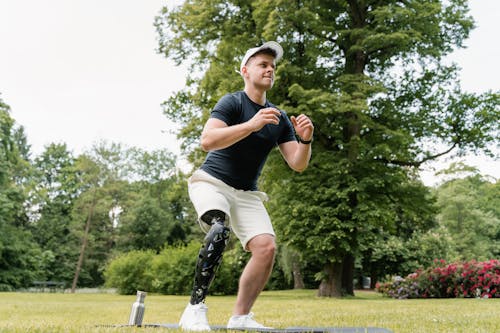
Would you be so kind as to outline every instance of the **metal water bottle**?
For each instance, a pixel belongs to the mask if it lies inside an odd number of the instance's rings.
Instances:
[[[145,307],[144,301],[147,293],[142,291],[137,291],[137,297],[135,302],[133,303],[129,319],[129,325],[141,326],[142,324],[143,319],[144,315]]]

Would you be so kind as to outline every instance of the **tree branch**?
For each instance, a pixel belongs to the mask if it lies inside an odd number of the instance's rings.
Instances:
[[[376,160],[384,163],[388,163],[401,166],[405,166],[418,167],[424,163],[430,160],[433,160],[437,158],[447,154],[453,150],[458,145],[458,141],[451,146],[451,147],[444,151],[433,155],[428,156],[419,161],[410,161],[394,160],[383,158],[377,158]]]

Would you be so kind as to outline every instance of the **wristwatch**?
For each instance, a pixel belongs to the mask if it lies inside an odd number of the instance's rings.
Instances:
[[[311,144],[313,140],[312,138],[309,140],[304,140],[298,135],[296,135],[297,140],[301,143],[304,144]]]

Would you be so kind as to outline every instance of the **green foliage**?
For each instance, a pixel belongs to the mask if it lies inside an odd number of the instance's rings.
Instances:
[[[31,223],[30,228],[34,238],[45,254],[43,264],[44,276],[40,280],[64,281],[69,285],[73,278],[75,264],[77,260],[77,252],[76,239],[71,235],[72,212],[75,201],[85,185],[78,182],[77,175],[75,171],[75,158],[68,150],[66,144],[49,144],[42,153],[34,159],[34,175],[32,180],[33,184],[29,204],[36,209],[31,211]]]
[[[79,281],[79,286],[95,286],[104,282],[103,272],[105,264],[115,251],[146,250],[150,249],[158,251],[166,244],[186,241],[187,235],[191,230],[182,219],[190,217],[191,211],[181,204],[187,201],[187,192],[180,196],[178,190],[173,190],[179,182],[184,182],[183,175],[174,173],[175,159],[171,154],[163,150],[148,152],[135,148],[125,148],[120,145],[101,142],[93,147],[92,151],[78,157],[75,163],[76,175],[85,186],[75,202],[72,212],[72,235],[82,244],[86,244],[85,254]],[[84,229],[89,222],[89,232],[86,236]]]
[[[455,179],[444,183],[436,189],[440,211],[438,218],[440,225],[448,231],[454,245],[455,257],[449,257],[448,260],[486,260],[490,258],[497,258],[500,254],[500,214],[498,208],[500,201],[498,194],[499,188],[498,181],[493,183],[483,179],[480,175],[476,174],[460,179]]]
[[[191,294],[194,275],[194,270],[200,247],[199,242],[192,241],[186,245],[178,245],[166,246],[160,253],[156,254],[152,251],[132,251],[121,255],[115,258],[110,262],[105,271],[106,285],[110,287],[116,287],[121,294],[134,294],[136,290],[142,290],[171,295],[187,295]],[[246,256],[239,245],[232,249],[225,252],[223,261],[210,290],[212,294],[235,294],[238,287],[238,280],[246,261]]]
[[[170,245],[180,242],[187,242],[193,238],[199,238],[199,229],[196,224],[196,215],[187,196],[187,187],[183,176],[174,176],[168,179],[163,179],[152,184],[143,182],[128,187],[129,199],[120,201],[120,212],[117,220],[116,233],[116,246],[118,250],[123,251],[134,249],[154,249],[159,252],[166,243]]]
[[[7,291],[30,286],[31,282],[43,276],[42,265],[42,253],[40,249],[33,240],[29,232],[7,224],[0,224],[0,291]]]
[[[371,244],[370,249],[364,253],[363,262],[363,272],[375,281],[383,278],[387,275],[407,275],[421,267],[427,267],[432,264],[435,258],[447,257],[453,257],[455,253],[454,243],[446,230],[440,229],[433,229],[425,232],[417,232],[413,234],[411,238],[407,239],[393,235],[381,237],[379,241]]]
[[[139,249],[152,249],[159,251],[165,243],[171,244],[176,241],[184,240],[185,238],[182,228],[176,221],[171,219],[164,210],[159,207],[156,200],[146,197],[139,202],[135,207],[131,207],[130,214],[120,216],[120,221],[122,225],[119,230],[120,236],[120,248]],[[132,215],[133,221],[127,221],[128,215]]]
[[[152,289],[151,278],[148,274],[155,254],[154,251],[130,251],[132,252],[125,253],[113,259],[107,267],[104,273],[107,286],[116,288],[120,294],[135,294],[137,290],[149,291]]]
[[[40,261],[42,256],[40,249],[34,241],[28,227],[28,215],[24,204],[27,198],[26,187],[27,178],[30,174],[30,167],[25,159],[27,146],[18,146],[26,143],[22,128],[16,129],[15,122],[10,116],[10,108],[0,97],[0,290],[4,291],[29,286],[31,281],[42,275]]]
[[[477,174],[477,170],[464,166],[457,168],[453,166],[448,172],[472,172],[472,174],[463,178],[450,179],[439,186],[434,191],[438,211],[436,225],[430,229],[415,232],[408,237],[402,237],[401,231],[396,235],[386,235],[382,237],[383,241],[373,244],[371,248],[365,251],[363,266],[365,270],[369,271],[372,279],[381,278],[386,275],[400,275],[404,276],[422,267],[430,267],[436,258],[442,258],[448,261],[456,261],[485,260],[498,257],[500,245],[499,241],[500,227],[498,211],[496,207],[500,205],[498,193],[498,182],[490,182]]]
[[[27,147],[19,147],[17,142],[21,143],[25,141],[25,137],[22,137],[22,127],[17,130],[14,119],[10,117],[10,108],[0,97],[0,225],[4,223],[25,228],[28,220],[23,203],[26,198],[26,194],[23,187],[29,172],[29,166],[27,162],[20,153],[20,149],[24,150]]]
[[[163,294],[182,295],[188,295],[192,289],[192,284],[194,277],[194,270],[200,247],[199,243],[192,242],[185,246],[166,247],[155,259],[151,268],[151,275],[153,278],[153,287],[155,291]]]
[[[187,196],[185,176],[176,170],[174,155],[164,150],[148,152],[137,148],[126,148],[119,144],[97,143],[90,152],[74,157],[65,144],[48,144],[40,155],[29,161],[29,148],[22,127],[17,127],[9,112],[9,107],[0,100],[0,289],[7,290],[29,287],[33,280],[47,280],[62,281],[69,285],[74,278],[80,253],[82,257],[77,286],[95,287],[104,283],[103,270],[109,259],[119,251],[146,250],[160,251],[165,245],[186,242],[200,235],[194,219],[195,214]]]

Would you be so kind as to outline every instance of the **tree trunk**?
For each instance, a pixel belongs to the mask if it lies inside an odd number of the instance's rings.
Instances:
[[[300,264],[298,260],[293,260],[292,265],[292,271],[294,283],[294,289],[304,289],[305,287],[304,281],[303,278],[301,271]]]
[[[370,282],[370,287],[371,289],[375,289],[376,288],[376,284],[378,279],[378,276],[374,273],[372,273],[370,277],[371,281]]]
[[[354,277],[354,263],[355,259],[353,255],[349,253],[345,256],[343,260],[342,273],[342,289],[345,294],[349,295],[354,296],[354,283],[353,285]]]
[[[88,241],[88,237],[92,218],[95,205],[96,197],[95,189],[93,195],[93,196],[86,223],[80,252],[79,257],[76,268],[74,278],[72,284],[71,293],[75,293],[76,288],[80,273],[83,262],[85,252]]]
[[[360,146],[359,141],[362,124],[359,114],[359,110],[345,113],[345,122],[343,130],[343,136],[344,142],[348,145],[347,158],[351,166],[350,174],[355,176],[360,150]],[[345,62],[345,73],[358,76],[363,75],[367,60],[367,56],[363,50],[351,51],[353,46],[361,43],[357,40],[351,40],[344,46]],[[342,288],[343,292],[349,295],[354,295],[354,256],[352,252],[344,256],[342,264]],[[366,26],[367,8],[364,3],[353,0],[348,0],[349,9],[349,13],[355,28],[362,28]],[[358,192],[355,190],[351,190],[348,195],[349,205],[351,212],[356,210],[358,203]],[[365,99],[367,98],[357,96],[352,86],[347,85],[343,90],[351,95],[354,103],[361,98]],[[350,234],[351,251],[356,248],[357,240],[357,232],[356,228]],[[353,219],[352,213],[344,217],[347,221]],[[345,186],[349,187],[350,183]]]
[[[325,265],[324,272],[326,277],[321,281],[318,291],[318,296],[323,297],[334,297],[338,298],[342,297],[342,289],[341,291],[342,283],[342,263],[329,263]]]

